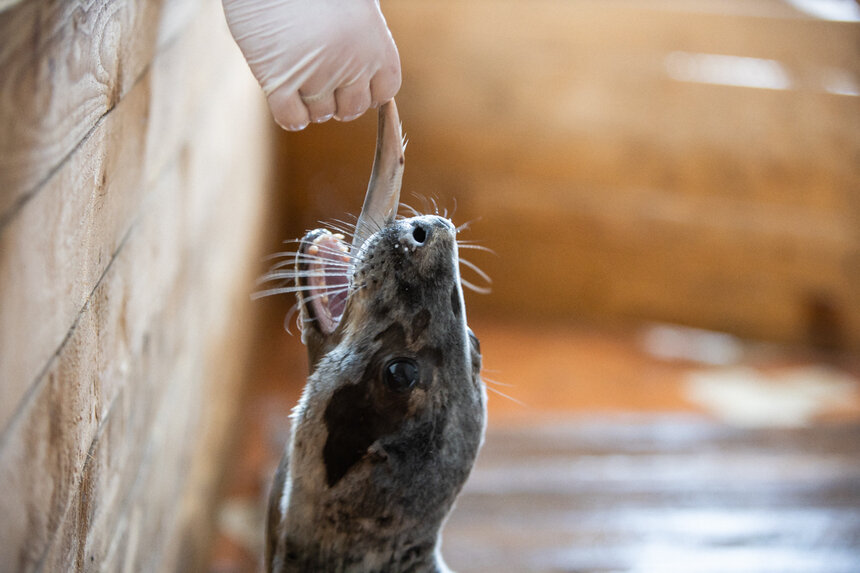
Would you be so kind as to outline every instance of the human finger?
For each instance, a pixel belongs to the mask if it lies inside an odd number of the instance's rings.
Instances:
[[[394,98],[401,86],[401,73],[399,65],[391,68],[384,68],[379,70],[373,77],[370,82],[371,104],[374,108]]]
[[[325,122],[334,117],[337,110],[337,103],[333,92],[328,92],[315,95],[300,95],[301,99],[308,111],[310,121],[317,123]]]
[[[337,104],[337,109],[335,115],[335,119],[342,121],[350,121],[357,118],[367,110],[371,104],[371,97],[369,85],[366,81],[359,81],[350,85],[339,88],[335,91],[335,97]]]
[[[273,114],[275,121],[283,128],[290,131],[297,131],[305,128],[310,123],[310,116],[308,110],[297,91],[277,90],[268,96],[269,106]]]

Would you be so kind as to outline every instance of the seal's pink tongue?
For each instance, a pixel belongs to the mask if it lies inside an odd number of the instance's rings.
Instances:
[[[394,220],[398,208],[404,163],[404,149],[400,119],[394,99],[379,108],[376,152],[371,175],[362,209],[357,222],[352,244],[352,256],[356,257],[362,245],[369,237],[383,226]]]

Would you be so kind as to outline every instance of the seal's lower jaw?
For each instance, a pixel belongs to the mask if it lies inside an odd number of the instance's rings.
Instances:
[[[343,315],[350,285],[351,266],[348,246],[344,241],[344,236],[340,234],[333,234],[322,228],[308,234],[303,240],[297,269],[300,281],[311,288],[302,293],[302,306],[309,322],[313,322],[323,335],[329,335],[336,329]]]

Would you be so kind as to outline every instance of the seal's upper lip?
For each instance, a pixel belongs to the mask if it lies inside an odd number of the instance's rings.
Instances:
[[[377,230],[394,220],[398,208],[404,164],[404,156],[405,146],[403,142],[401,125],[396,105],[393,99],[381,106],[378,115],[378,126],[376,152],[371,175],[362,209],[356,224],[351,250],[354,261],[364,243]]]

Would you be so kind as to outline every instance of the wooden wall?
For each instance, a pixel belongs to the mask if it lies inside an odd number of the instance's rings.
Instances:
[[[10,5],[0,15],[0,370],[0,571],[188,571],[199,567],[210,531],[211,509],[238,396],[252,321],[249,308],[267,181],[269,119],[260,92],[228,33],[218,0],[56,2],[37,0]]]
[[[473,257],[496,279],[491,297],[468,297],[472,311],[530,320],[596,318],[603,320],[656,319],[723,330],[758,338],[860,348],[860,78],[860,30],[857,23],[818,20],[778,0],[711,1],[707,0],[438,0],[386,0],[382,6],[400,50],[404,78],[398,104],[409,141],[403,199],[409,201],[411,192],[436,197],[449,209],[457,202],[457,221],[480,218],[463,238],[482,239],[499,257]],[[296,161],[290,188],[308,190],[295,206],[308,214],[299,223],[305,227],[345,209],[357,213],[372,159],[373,122],[370,118],[348,128],[333,126],[288,136],[287,146]],[[716,60],[733,66],[723,84],[706,82],[713,54],[757,60]],[[727,85],[748,63],[755,67],[745,81],[770,81],[777,90]]]

